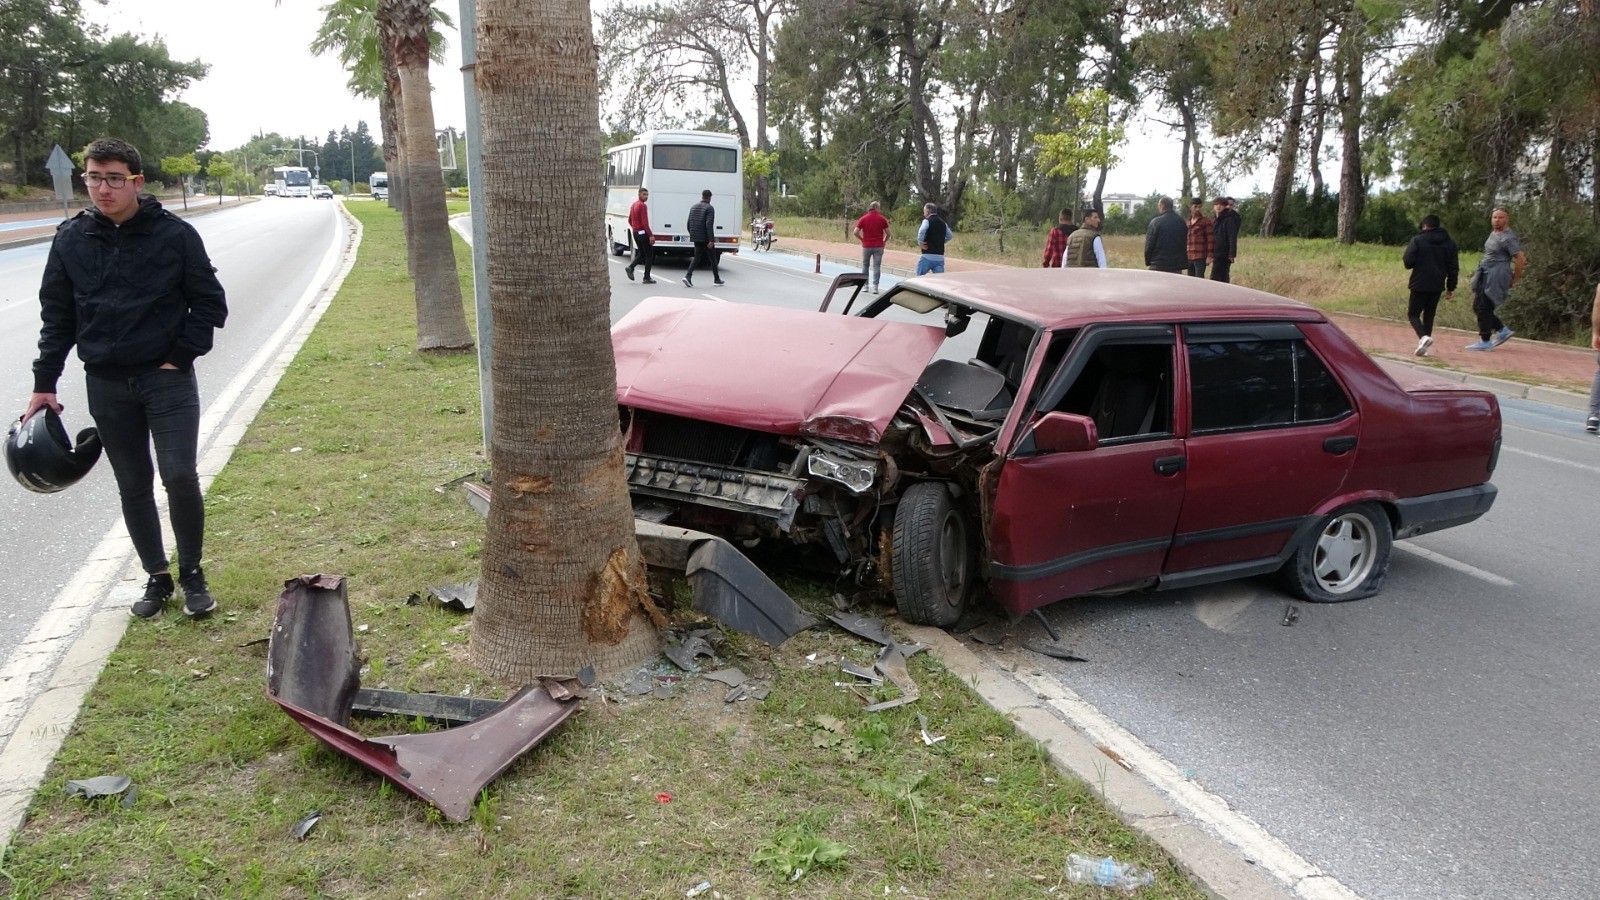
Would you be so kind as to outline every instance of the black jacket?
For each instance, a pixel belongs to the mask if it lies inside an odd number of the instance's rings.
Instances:
[[[698,243],[711,242],[715,240],[714,229],[714,209],[711,203],[707,201],[701,201],[692,206],[687,218],[687,229],[691,242]]]
[[[1187,253],[1187,222],[1174,211],[1169,210],[1151,219],[1147,231],[1144,253],[1145,265],[1152,270],[1168,272],[1177,272],[1186,270],[1188,262]]]
[[[1213,251],[1213,259],[1235,259],[1238,254],[1238,237],[1241,221],[1240,216],[1236,210],[1225,208],[1216,217],[1213,224],[1215,240]]]
[[[225,294],[198,234],[190,224],[164,209],[154,197],[143,196],[134,215],[119,227],[97,210],[86,210],[59,225],[47,261],[40,289],[42,327],[39,342],[40,354],[33,367],[35,392],[54,393],[68,352],[76,344],[87,373],[103,377],[129,377],[150,372],[169,362],[185,371],[213,346],[213,330],[223,326],[227,313]]]
[[[1455,291],[1457,286],[1459,271],[1459,255],[1457,246],[1443,228],[1419,231],[1410,241],[1403,253],[1403,261],[1406,268],[1412,270],[1409,282],[1409,290],[1423,292]]]

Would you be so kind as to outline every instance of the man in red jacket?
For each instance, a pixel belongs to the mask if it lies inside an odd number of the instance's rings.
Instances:
[[[649,193],[647,189],[641,187],[638,192],[638,200],[631,206],[628,218],[630,231],[635,247],[633,259],[624,271],[630,281],[634,279],[635,268],[642,263],[644,268],[642,284],[656,284],[651,277],[653,236],[648,220],[648,209],[647,204]]]

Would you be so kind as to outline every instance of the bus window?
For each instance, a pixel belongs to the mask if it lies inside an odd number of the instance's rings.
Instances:
[[[738,171],[738,151],[733,149],[686,145],[658,145],[653,148],[653,168],[660,169],[733,173]]]

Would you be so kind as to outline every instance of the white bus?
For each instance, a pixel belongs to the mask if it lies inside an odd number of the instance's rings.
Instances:
[[[304,167],[292,166],[280,166],[273,169],[274,177],[274,182],[277,188],[276,196],[285,197],[310,197],[312,182],[310,170]]]
[[[388,180],[386,171],[376,171],[371,174],[369,178],[369,187],[375,200],[386,200],[388,196]]]
[[[701,199],[701,191],[710,189],[715,210],[715,248],[724,253],[738,253],[743,222],[743,184],[741,147],[736,136],[709,132],[678,130],[644,132],[631,141],[608,150],[605,173],[607,193],[605,221],[608,246],[619,255],[631,252],[632,242],[627,216],[641,186],[650,191],[648,203],[656,252],[692,253],[686,222],[690,208]]]

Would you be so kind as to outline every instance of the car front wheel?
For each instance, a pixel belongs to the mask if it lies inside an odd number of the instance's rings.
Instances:
[[[1342,508],[1327,516],[1290,559],[1283,570],[1290,589],[1309,602],[1340,602],[1368,598],[1378,593],[1386,575],[1393,543],[1392,530],[1388,517],[1377,504],[1361,503]]]
[[[946,485],[936,482],[922,482],[910,486],[900,499],[894,518],[891,581],[900,616],[913,624],[942,627],[954,624],[963,612],[971,587],[973,568],[972,537],[966,516],[956,505]]]

